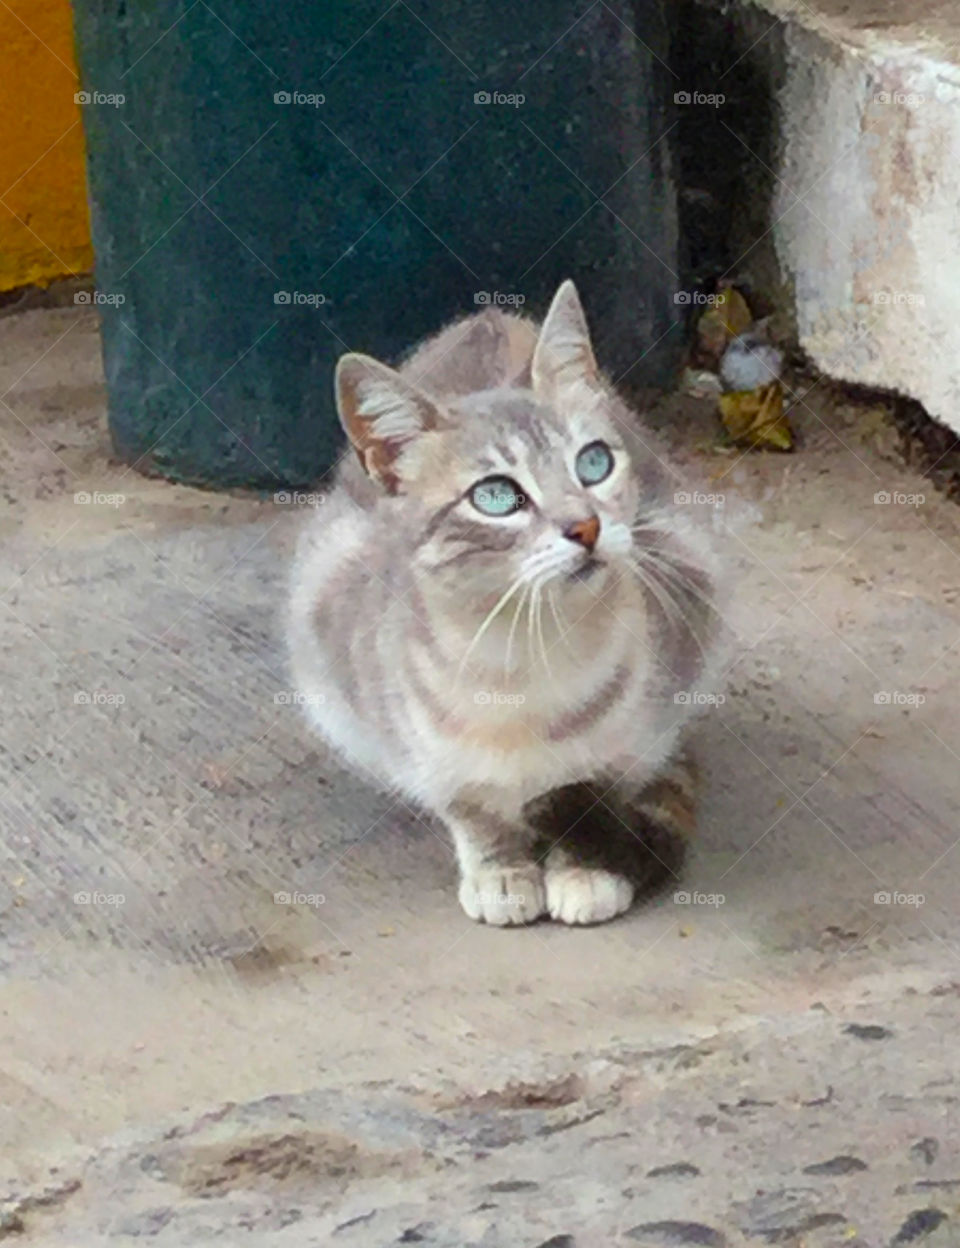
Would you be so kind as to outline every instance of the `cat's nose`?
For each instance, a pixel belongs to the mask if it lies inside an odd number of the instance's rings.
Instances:
[[[564,530],[565,537],[582,545],[588,550],[592,551],[598,539],[600,528],[600,522],[598,517],[594,515],[584,520],[577,521],[568,525]]]

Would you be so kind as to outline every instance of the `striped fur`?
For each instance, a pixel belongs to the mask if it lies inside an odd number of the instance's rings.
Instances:
[[[533,322],[493,310],[455,324],[417,350],[397,373],[363,356],[345,356],[338,369],[338,409],[357,456],[345,458],[330,496],[303,540],[293,575],[289,646],[294,674],[313,725],[362,775],[437,815],[452,833],[461,871],[460,903],[471,917],[494,923],[527,922],[546,912],[565,922],[601,922],[628,907],[635,889],[628,873],[580,863],[571,853],[579,823],[571,797],[568,824],[543,851],[536,811],[548,794],[592,793],[594,811],[609,814],[651,846],[661,834],[691,831],[693,799],[683,764],[676,762],[681,735],[696,703],[677,694],[709,691],[714,675],[718,623],[716,574],[708,537],[686,508],[672,506],[673,483],[654,440],[599,376],[579,300],[571,283],[563,284],[540,331]],[[470,502],[471,485],[493,475],[513,479],[528,503],[507,517],[485,517]],[[573,470],[578,451],[600,439],[613,448],[614,467],[607,480],[584,487]],[[594,558],[565,532],[594,518],[600,523]]]

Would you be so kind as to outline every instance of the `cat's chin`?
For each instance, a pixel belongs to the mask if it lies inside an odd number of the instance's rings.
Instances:
[[[606,561],[596,556],[590,555],[575,569],[566,575],[566,580],[575,583],[584,584],[601,579],[601,574],[605,572],[609,566]]]

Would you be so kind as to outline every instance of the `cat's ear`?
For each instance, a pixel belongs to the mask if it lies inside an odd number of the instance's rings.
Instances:
[[[436,408],[430,400],[393,369],[366,355],[351,353],[341,357],[337,364],[335,382],[338,412],[342,425],[366,472],[381,483],[389,493],[398,493],[402,483],[397,461],[405,446],[425,431],[437,428],[441,422]]]
[[[533,356],[531,369],[533,391],[552,399],[575,384],[594,382],[597,376],[597,366],[590,339],[589,329],[576,287],[572,280],[566,280],[559,287],[544,320]]]

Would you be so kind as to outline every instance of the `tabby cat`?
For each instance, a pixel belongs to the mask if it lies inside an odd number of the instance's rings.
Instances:
[[[716,666],[716,574],[708,531],[682,499],[654,439],[599,373],[577,290],[569,280],[558,289],[543,324],[493,308],[453,324],[421,346],[396,370],[360,353],[342,356],[335,375],[339,416],[355,453],[341,464],[333,490],[303,538],[293,577],[289,640],[294,679],[316,730],[357,770],[442,820],[453,839],[460,871],[459,901],[469,917],[495,925],[528,923],[545,914],[571,925],[606,921],[630,907],[636,888],[628,873],[578,859],[563,823],[542,844],[535,815],[545,796],[571,785],[588,786],[585,812],[608,812],[650,846],[657,831],[690,833],[694,798],[680,736]]]

